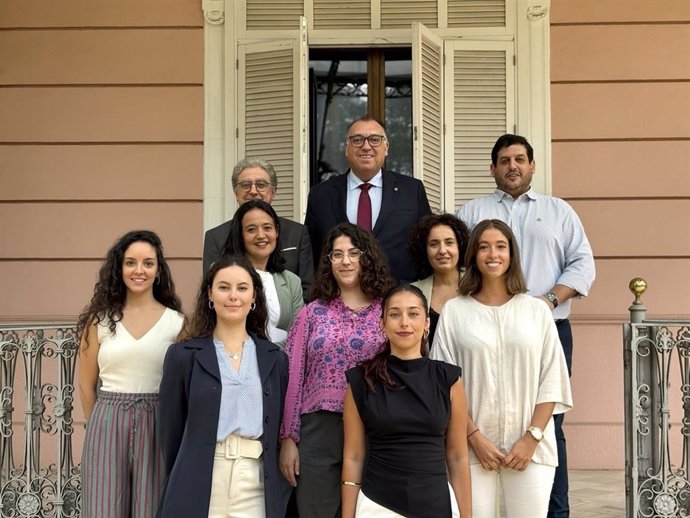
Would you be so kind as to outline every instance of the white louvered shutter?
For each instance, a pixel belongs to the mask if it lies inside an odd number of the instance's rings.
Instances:
[[[442,177],[443,153],[443,41],[419,22],[412,25],[413,37],[412,45],[413,109],[414,175],[423,181],[432,210],[439,211],[443,209],[443,186]]]
[[[491,149],[499,136],[507,132],[513,132],[516,114],[513,56],[513,42],[479,41],[452,41],[445,44],[446,60],[445,71],[447,85],[452,85],[452,92],[447,95],[445,108],[447,129],[446,146],[449,151],[446,156],[446,170],[450,180],[445,186],[453,185],[452,196],[446,195],[446,204],[455,208],[468,200],[487,194],[495,189],[495,183],[489,171]]]
[[[380,8],[381,28],[407,28],[412,24],[418,22],[434,28],[438,27],[438,2],[435,0],[380,0]]]
[[[272,204],[278,214],[301,222],[306,205],[307,184],[302,179],[308,178],[308,126],[307,103],[308,53],[306,30],[306,20],[301,17],[301,28],[294,39],[257,43],[247,43],[238,45],[238,132],[238,157],[267,159],[275,168],[278,176],[278,188]]]
[[[262,30],[290,30],[295,28],[299,23],[299,19],[304,13],[304,0],[244,0],[245,5],[246,19],[245,27],[247,31]]]
[[[324,29],[369,29],[371,26],[371,0],[313,0],[313,27],[315,30]]]
[[[447,21],[449,28],[492,27],[501,27],[506,26],[506,0],[447,0]]]

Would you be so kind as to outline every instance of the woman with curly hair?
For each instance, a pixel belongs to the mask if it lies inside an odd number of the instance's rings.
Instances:
[[[225,518],[229,517],[278,518],[284,515],[284,500],[288,487],[278,469],[278,438],[288,374],[287,356],[279,347],[268,340],[266,331],[268,312],[260,277],[244,256],[231,256],[216,260],[204,276],[196,300],[194,312],[184,333],[187,340],[170,346],[166,356],[160,390],[161,440],[168,477],[159,512],[159,518]]]
[[[164,257],[160,238],[151,231],[141,230],[127,233],[112,246],[100,271],[91,302],[80,315],[77,327],[81,342],[80,355],[79,390],[87,426],[82,458],[82,513],[88,518],[150,518],[156,511],[164,481],[164,472],[158,439],[159,426],[156,417],[158,390],[162,374],[165,353],[180,331],[184,320],[169,269]],[[99,378],[103,385],[97,393]]]
[[[385,339],[380,326],[381,298],[392,285],[389,269],[378,244],[369,233],[350,223],[342,223],[333,228],[323,248],[312,290],[314,300],[302,309],[289,333],[286,348],[290,365],[290,374],[281,433],[280,468],[284,476],[296,490],[296,497],[300,518],[340,518],[340,477],[342,465],[343,439],[342,415],[346,384],[345,371],[374,356],[382,349]]]
[[[463,260],[469,236],[469,230],[463,222],[451,214],[430,214],[421,219],[410,238],[410,253],[419,270],[425,278],[412,284],[416,286],[422,291],[429,303],[430,330],[429,335],[429,345],[432,345],[436,328],[441,310],[446,301],[458,295],[458,288],[460,277],[464,264]]]

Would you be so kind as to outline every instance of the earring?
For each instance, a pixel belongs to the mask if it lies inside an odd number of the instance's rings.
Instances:
[[[426,329],[423,334],[423,341],[427,341],[428,343],[429,333],[430,333],[428,329]]]
[[[209,309],[213,310],[215,306],[214,307],[214,302],[210,299],[209,298],[208,305]]]
[[[159,285],[160,283],[160,275],[158,275],[155,277],[154,284]]]
[[[256,307],[256,303],[254,302],[252,302],[250,306],[250,311],[253,311]]]

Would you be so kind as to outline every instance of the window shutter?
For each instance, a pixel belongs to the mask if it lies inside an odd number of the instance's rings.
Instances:
[[[357,28],[366,29],[371,29],[371,0],[350,0],[346,2],[342,0],[313,0],[313,29],[353,29]]]
[[[412,25],[413,34],[412,49],[413,73],[413,108],[414,174],[424,182],[431,209],[438,211],[443,210],[443,186],[442,177],[443,155],[443,41],[419,22]]]
[[[438,4],[437,0],[380,0],[381,28],[409,28],[412,23],[420,22],[429,27],[438,27]]]
[[[446,171],[453,171],[454,196],[446,198],[446,203],[457,207],[466,201],[491,192],[496,188],[489,171],[490,153],[497,138],[507,132],[512,132],[515,119],[513,52],[513,42],[471,41],[453,41],[446,43],[446,64],[445,71],[448,76],[448,84],[452,84],[454,94],[447,96],[445,110],[450,128],[446,137],[446,145],[454,150],[447,158]]]
[[[246,18],[246,30],[265,30],[294,29],[299,22],[300,17],[304,14],[304,0],[245,0]]]
[[[261,158],[268,161],[275,167],[278,177],[278,188],[272,204],[277,213],[281,216],[301,221],[303,209],[306,205],[306,184],[299,178],[308,178],[307,117],[307,97],[308,53],[306,33],[306,20],[301,18],[302,27],[298,37],[286,40],[257,43],[240,44],[238,50],[238,157]]]
[[[502,27],[506,25],[506,0],[447,0],[447,19],[449,28],[488,27]]]

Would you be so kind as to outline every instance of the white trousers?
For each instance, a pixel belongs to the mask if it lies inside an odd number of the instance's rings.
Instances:
[[[208,518],[265,518],[265,504],[263,474],[263,458],[253,458],[241,457],[233,459],[226,458],[226,452],[225,443],[221,442],[217,445],[214,457],[212,484]]]
[[[370,499],[360,490],[358,494],[355,513],[355,518],[405,518],[404,516],[380,505]],[[449,487],[451,499],[452,517],[457,518],[459,517],[459,512],[456,500],[452,488]]]
[[[497,492],[499,485],[505,502],[506,512],[506,518],[543,518],[547,516],[549,500],[556,468],[530,462],[526,470],[522,472],[503,467],[500,471],[487,471],[479,464],[471,464],[473,514],[474,518],[493,518],[498,515],[497,502],[498,504]]]

